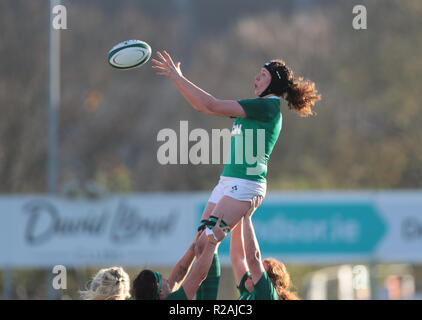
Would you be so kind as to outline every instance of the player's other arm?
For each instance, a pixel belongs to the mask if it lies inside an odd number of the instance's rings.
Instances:
[[[175,65],[169,54],[165,50],[162,55],[159,51],[157,54],[160,60],[152,59],[152,61],[156,65],[151,68],[158,70],[157,74],[160,75],[166,76],[171,79],[175,86],[184,97],[193,107],[197,111],[207,114],[226,117],[232,116],[233,117],[246,117],[244,110],[238,102],[234,100],[221,100],[216,98],[194,84],[185,77],[183,75],[180,68],[180,61]]]
[[[183,256],[177,263],[173,268],[168,279],[170,287],[173,291],[178,290],[185,279],[191,268],[195,257],[195,253],[194,249],[196,245],[197,240],[202,231],[198,232],[193,242]]]
[[[236,282],[236,285],[239,286],[242,278],[248,270],[248,266],[247,264],[244,246],[243,233],[243,217],[233,229],[231,234],[230,251],[230,257],[232,264]]]
[[[246,258],[252,280],[255,285],[259,280],[265,271],[263,264],[260,250],[253,225],[252,224],[251,217],[253,213],[259,205],[262,200],[263,199],[257,200],[257,197],[253,197],[251,208],[247,213],[244,218],[244,241]]]
[[[214,255],[215,249],[225,237],[225,232],[219,227],[222,217],[220,217],[216,224],[209,235],[207,237],[207,242],[203,251],[201,255],[198,259],[193,267],[191,272],[183,284],[183,289],[186,295],[189,300],[192,300],[201,284],[206,278],[212,262]]]

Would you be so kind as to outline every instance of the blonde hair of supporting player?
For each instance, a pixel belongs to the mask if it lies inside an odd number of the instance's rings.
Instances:
[[[79,292],[83,300],[125,300],[130,298],[130,280],[128,274],[120,267],[113,267],[109,268],[100,269],[93,278],[88,284],[86,290],[80,291]]]

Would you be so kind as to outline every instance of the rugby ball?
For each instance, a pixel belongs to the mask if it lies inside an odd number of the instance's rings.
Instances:
[[[151,56],[151,47],[145,42],[138,40],[128,40],[118,44],[112,48],[109,52],[108,57],[108,61],[111,66],[118,69],[129,69],[141,66],[149,60]]]

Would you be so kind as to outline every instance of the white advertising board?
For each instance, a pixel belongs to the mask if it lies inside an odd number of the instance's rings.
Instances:
[[[94,201],[69,199],[39,195],[29,196],[0,196],[0,267],[49,267],[53,265],[80,266],[98,266],[116,264],[129,266],[174,265],[192,242],[209,194],[205,193],[153,193],[149,194],[115,195]],[[422,263],[422,192],[417,191],[393,192],[308,192],[292,193],[270,192],[253,217],[253,221],[263,256],[272,256],[289,263],[302,263],[321,264],[371,261],[381,263]],[[219,248],[222,264],[229,264],[229,236]]]
[[[82,265],[98,265],[116,263],[127,265],[152,264],[165,265],[171,264],[178,259],[194,238],[195,229],[189,226],[195,225],[193,207],[189,205],[189,195],[177,196],[154,194],[150,195],[114,196],[99,201],[76,200],[38,196],[12,197],[1,197],[0,202],[0,265],[19,266]]]

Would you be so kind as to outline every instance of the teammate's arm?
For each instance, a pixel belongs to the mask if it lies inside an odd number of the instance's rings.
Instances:
[[[239,117],[243,118],[247,116],[240,104],[234,100],[223,100],[217,99],[191,82],[185,77],[183,75],[180,68],[180,61],[175,65],[169,54],[165,50],[162,55],[159,51],[157,54],[160,60],[152,59],[152,62],[157,64],[151,68],[158,70],[157,74],[160,75],[167,76],[174,84],[179,91],[184,97],[193,107],[197,111],[207,114],[226,117]]]
[[[225,232],[219,226],[222,218],[221,216],[212,230],[211,234],[207,235],[207,242],[203,251],[201,255],[198,259],[193,267],[191,272],[182,286],[185,293],[188,299],[188,300],[192,300],[201,284],[206,278],[214,256],[215,249],[225,237]]]
[[[195,253],[194,249],[196,245],[197,240],[202,231],[198,232],[193,242],[186,252],[183,256],[173,268],[168,279],[171,290],[174,291],[178,290],[181,285],[185,279],[191,268],[195,257]]]
[[[243,233],[243,217],[233,229],[231,234],[230,251],[230,257],[232,264],[235,277],[236,285],[239,286],[242,279],[245,274],[248,270],[248,266],[247,264],[244,246]]]
[[[251,275],[253,283],[256,284],[259,280],[265,271],[261,258],[261,254],[258,242],[255,233],[254,228],[252,224],[251,217],[253,213],[259,205],[262,200],[258,200],[255,196],[252,201],[251,209],[247,213],[244,218],[244,238],[245,250],[246,258]]]

